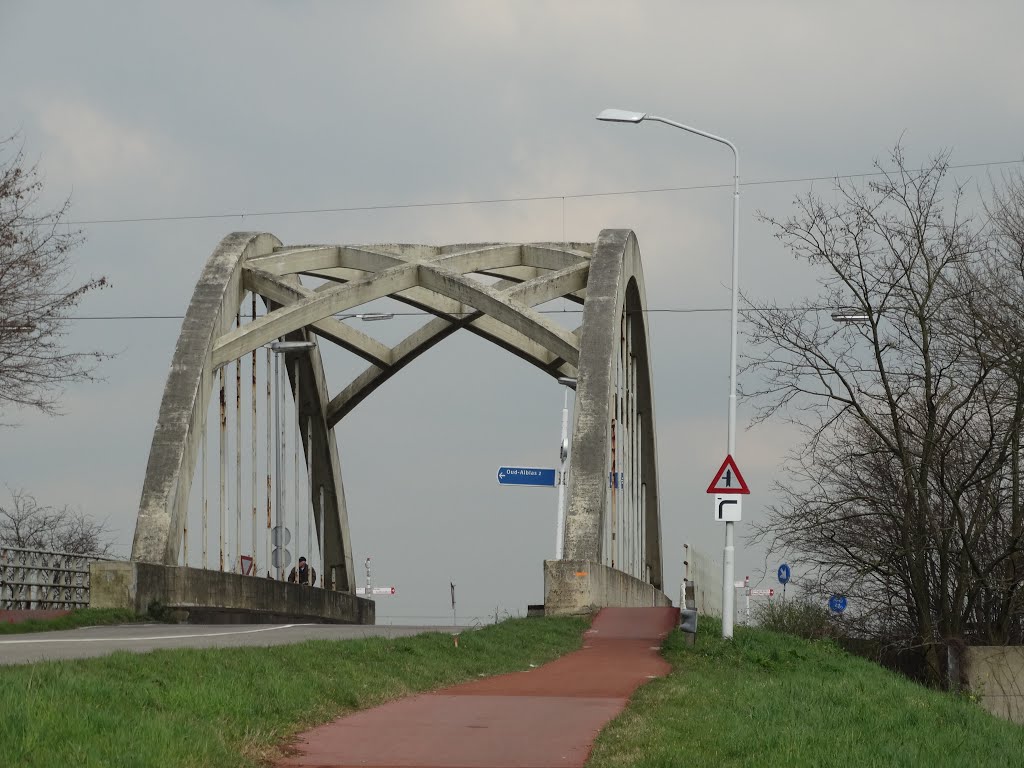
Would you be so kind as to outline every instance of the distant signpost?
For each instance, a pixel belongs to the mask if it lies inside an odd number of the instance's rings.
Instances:
[[[783,585],[783,601],[785,601],[786,593],[786,586],[791,578],[791,571],[790,566],[786,563],[782,563],[779,567],[777,573],[778,581]]]
[[[557,470],[552,468],[508,467],[499,467],[497,474],[497,480],[500,485],[532,486],[555,487],[557,483]]]
[[[837,614],[842,614],[845,610],[847,606],[847,599],[845,596],[837,595],[833,595],[829,600],[829,607],[831,611]]]
[[[779,566],[777,574],[779,582],[783,585],[787,584],[791,577],[791,570],[789,564],[784,563]]]

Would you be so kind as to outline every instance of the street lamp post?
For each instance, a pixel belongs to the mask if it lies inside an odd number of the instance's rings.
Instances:
[[[646,120],[660,122],[709,139],[728,146],[733,152],[734,164],[731,318],[730,361],[730,390],[728,402],[728,452],[735,460],[737,352],[738,326],[738,282],[739,192],[739,153],[735,145],[729,140],[671,120],[650,114],[614,109],[606,109],[597,116],[597,120],[614,122],[639,123]],[[733,635],[734,609],[734,523],[729,520],[726,524],[723,570],[723,611],[722,634],[724,639],[731,639]]]
[[[281,356],[300,351],[307,351],[316,346],[313,341],[278,341],[270,343],[270,349],[275,353],[274,362],[274,375],[277,391],[274,410],[275,428],[277,435],[277,444],[275,452],[275,464],[276,486],[275,490],[276,524],[279,539],[278,552],[278,580],[284,580],[285,565],[282,556],[286,542],[284,538],[284,491],[283,484],[284,444],[285,438],[282,420],[282,402],[285,390],[281,368],[279,361]],[[295,534],[295,546],[298,546],[298,530]]]

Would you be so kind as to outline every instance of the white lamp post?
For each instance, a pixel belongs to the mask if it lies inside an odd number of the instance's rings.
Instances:
[[[737,351],[738,327],[738,265],[739,205],[739,153],[735,145],[726,139],[668,119],[649,114],[615,109],[606,109],[597,116],[598,120],[614,122],[639,123],[646,120],[660,122],[726,145],[732,150],[734,157],[733,231],[732,260],[731,336],[730,345],[730,391],[728,405],[728,453],[735,459]],[[723,614],[722,633],[725,640],[733,637],[734,608],[734,522],[726,522],[723,583]]]

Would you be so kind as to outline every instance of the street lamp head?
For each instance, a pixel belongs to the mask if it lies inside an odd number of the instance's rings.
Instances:
[[[850,324],[865,324],[870,322],[870,315],[860,310],[850,309],[843,309],[831,313],[832,321]]]
[[[577,379],[573,377],[561,376],[557,378],[558,383],[571,389],[576,390],[577,383]]]
[[[281,354],[286,354],[290,352],[305,351],[313,348],[317,345],[312,341],[275,341],[270,344],[271,351]]]
[[[606,109],[596,116],[596,119],[601,121],[635,123],[639,123],[647,117],[646,113],[615,109]]]

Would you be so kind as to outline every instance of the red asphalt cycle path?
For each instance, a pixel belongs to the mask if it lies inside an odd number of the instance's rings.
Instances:
[[[533,670],[493,677],[399,700],[335,720],[301,735],[294,754],[278,762],[279,768],[558,768],[582,767],[600,730],[624,709],[634,690],[649,679],[666,675],[671,667],[659,654],[661,643],[678,622],[678,608],[607,608],[600,611],[585,635],[583,648]]]

